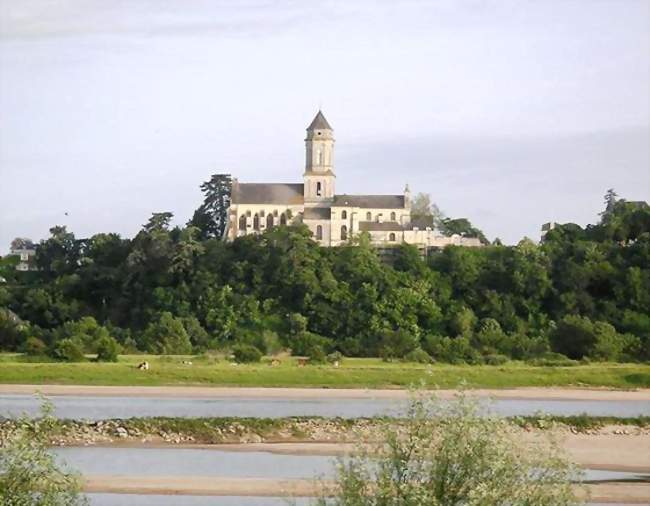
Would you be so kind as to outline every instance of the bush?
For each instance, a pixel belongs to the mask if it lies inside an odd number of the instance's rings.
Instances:
[[[563,354],[572,359],[580,360],[584,355],[597,360],[616,360],[620,358],[626,347],[633,346],[631,341],[618,333],[611,324],[600,321],[592,322],[589,318],[576,315],[568,315],[559,321],[555,330],[551,336],[553,350]]]
[[[406,411],[406,416],[399,424],[386,420],[380,432],[384,436],[374,444],[360,443],[354,453],[336,464],[335,487],[322,485],[323,495],[316,500],[316,505],[363,505],[367,506],[396,505],[422,506],[455,504],[470,505],[493,505],[520,504],[566,506],[578,504],[572,483],[580,478],[580,472],[572,465],[550,435],[538,444],[533,445],[524,440],[509,421],[495,416],[484,416],[477,402],[463,397],[444,404],[414,398]]]
[[[251,345],[243,344],[238,344],[233,347],[232,352],[234,356],[236,362],[241,363],[249,363],[260,362],[262,356],[262,352],[257,348]]]
[[[405,361],[425,364],[432,363],[433,361],[432,357],[421,348],[418,347],[414,350],[410,352],[404,357]]]
[[[343,361],[344,356],[341,352],[337,351],[336,351],[327,355],[327,362],[331,364],[338,362],[340,365]]]
[[[509,361],[509,357],[499,354],[490,354],[483,357],[483,360],[486,365],[498,366],[506,363]]]
[[[117,341],[113,337],[109,336],[103,336],[99,341],[96,346],[97,350],[97,361],[106,362],[117,362],[118,356],[121,352],[121,347]]]
[[[468,363],[472,364],[480,362],[480,357],[477,351],[471,345],[469,338],[466,336],[458,336],[453,338],[435,335],[430,335],[425,337],[423,344],[423,348],[427,352],[436,360],[449,363]]]
[[[81,344],[73,339],[67,338],[61,340],[55,344],[53,351],[53,357],[59,360],[70,362],[80,362],[85,360],[83,348]]]
[[[47,351],[47,347],[45,343],[40,339],[32,336],[27,338],[24,347],[24,351],[27,355],[34,356],[38,356],[45,355]]]
[[[417,337],[403,329],[394,331],[390,330],[384,331],[380,337],[378,351],[379,356],[386,360],[397,358],[403,358],[418,347],[419,343]]]
[[[192,350],[192,346],[188,335],[181,319],[174,317],[170,312],[162,312],[158,319],[150,323],[143,334],[143,339],[146,349],[154,353],[165,354],[189,354]]]
[[[295,336],[290,344],[292,355],[305,356],[311,357],[315,353],[313,348],[319,348],[324,354],[326,349],[327,350],[331,349],[332,344],[331,340],[321,335],[306,331],[301,334]]]
[[[574,366],[579,364],[579,362],[575,360],[572,360],[565,356],[561,354],[552,352],[548,352],[540,357],[533,359],[529,361],[530,364],[538,366],[557,367],[561,367]]]
[[[316,364],[320,364],[325,363],[327,359],[327,356],[321,345],[315,345],[310,348],[307,356],[310,360],[310,363]]]

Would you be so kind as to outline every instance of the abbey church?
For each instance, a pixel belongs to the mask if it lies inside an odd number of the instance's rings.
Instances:
[[[336,194],[335,188],[336,178],[334,166],[334,137],[332,128],[320,110],[307,129],[306,140],[306,162],[302,183],[242,183],[233,178],[231,201],[225,235],[229,241],[243,235],[259,233],[274,226],[302,222],[311,230],[314,239],[324,246],[337,246],[345,243],[363,231],[368,233],[374,246],[385,247],[405,243],[413,244],[424,250],[443,247],[450,244],[469,246],[480,246],[479,239],[456,236],[448,237],[429,227],[420,227],[411,220],[411,195],[407,184],[402,194],[388,195],[358,195]]]

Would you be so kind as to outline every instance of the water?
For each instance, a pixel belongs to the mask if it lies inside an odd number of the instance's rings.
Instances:
[[[309,479],[316,477],[332,477],[336,459],[328,456],[302,455],[286,455],[260,451],[244,452],[200,448],[196,449],[180,448],[131,448],[109,447],[68,447],[54,449],[58,458],[84,475],[145,476],[203,476],[258,478]],[[650,482],[650,475],[632,472],[586,469],[583,480],[592,482],[629,480]]]
[[[58,418],[97,420],[101,419],[161,416],[176,417],[260,417],[273,418],[295,416],[314,416],[351,418],[387,415],[399,415],[405,405],[405,401],[380,399],[287,399],[177,398],[65,396],[51,396]],[[578,415],[584,413],[593,416],[616,416],[621,417],[650,416],[650,401],[618,401],[499,399],[491,403],[493,411],[505,416],[530,415],[541,413],[556,415]],[[23,413],[33,416],[38,413],[39,400],[31,395],[2,395],[0,399],[0,417],[15,417]]]

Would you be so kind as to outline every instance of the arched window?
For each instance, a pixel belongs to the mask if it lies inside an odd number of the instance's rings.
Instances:
[[[371,221],[372,219],[372,217],[371,212],[367,212],[366,215],[366,221]]]
[[[257,213],[256,213],[253,219],[253,226],[254,230],[259,230],[260,228],[260,219]]]
[[[317,154],[317,165],[322,165],[323,155],[322,150],[320,149],[318,149]]]
[[[265,211],[263,210],[261,210],[259,214],[262,219],[265,215]]]
[[[251,212],[249,209],[246,213],[246,215],[247,217],[251,217]]]
[[[343,225],[341,228],[341,240],[347,240],[347,226]]]
[[[322,194],[322,184],[321,182],[317,182],[316,185],[316,194],[317,196],[321,196]]]
[[[322,226],[320,225],[319,224],[316,228],[316,239],[318,240],[322,240],[323,236]]]
[[[273,227],[274,225],[273,215],[269,213],[266,218],[266,228],[269,229]]]
[[[239,230],[246,230],[247,220],[246,221],[246,216],[242,214],[239,219]]]
[[[389,236],[389,241],[395,241],[396,239],[395,233],[390,233]]]
[[[287,218],[285,214],[286,213],[283,213],[280,218],[280,225],[286,225],[287,223]]]
[[[393,221],[397,220],[396,219],[396,214],[395,212],[391,212],[390,216],[390,220]]]
[[[278,210],[276,209],[273,211],[273,214],[276,218],[278,215]]]
[[[343,219],[347,219],[347,211],[345,210],[343,210],[341,214],[341,218]]]

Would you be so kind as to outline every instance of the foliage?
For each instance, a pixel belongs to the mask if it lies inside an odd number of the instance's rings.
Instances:
[[[119,353],[121,353],[122,349],[118,342],[112,336],[106,335],[99,339],[96,346],[97,354],[97,361],[104,362],[117,362]]]
[[[85,360],[82,343],[72,338],[63,338],[56,343],[52,351],[52,356],[59,360],[70,362],[80,362]]]
[[[338,461],[335,498],[327,498],[328,492],[314,502],[318,505],[356,505],[433,506],[437,505],[498,506],[509,504],[522,504],[555,506],[579,504],[571,484],[579,477],[577,469],[569,463],[557,444],[550,438],[540,443],[524,442],[508,421],[493,416],[487,417],[480,413],[477,404],[462,396],[447,406],[415,397],[411,402],[406,416],[399,428],[385,421],[384,439],[375,445],[364,440],[354,456]],[[367,463],[372,459],[373,465]]]
[[[236,362],[241,363],[245,363],[260,362],[262,355],[261,351],[254,346],[246,344],[238,344],[233,347],[232,352]]]
[[[483,363],[486,356],[503,355],[510,359],[532,361],[552,351],[577,359],[650,361],[650,208],[643,203],[629,202],[608,193],[606,208],[598,224],[583,228],[573,224],[558,225],[547,233],[541,245],[524,238],[516,246],[488,245],[479,249],[449,246],[422,259],[416,247],[405,245],[396,247],[391,262],[385,261],[363,235],[338,248],[323,248],[313,241],[309,230],[300,224],[274,227],[259,235],[222,242],[208,225],[194,222],[183,228],[173,227],[171,212],[155,213],[132,240],[113,234],[98,234],[82,241],[64,227],[52,227],[51,236],[36,246],[38,271],[22,272],[0,266],[7,282],[0,285],[0,350],[22,351],[29,336],[39,338],[53,352],[61,341],[72,339],[87,353],[94,353],[102,336],[111,335],[126,348],[159,353],[197,353],[241,343],[255,346],[267,354],[285,348],[306,356],[339,351],[348,356],[380,356],[397,361],[420,347],[438,362]],[[227,187],[215,186],[209,190],[211,211],[223,206]],[[415,198],[413,204],[420,215],[437,216],[430,200]],[[436,220],[462,234],[467,224],[438,215]]]
[[[52,416],[53,408],[49,402],[44,402],[41,409],[41,418],[33,420],[23,416],[15,425],[18,429],[12,433],[0,448],[0,503],[6,506],[79,506],[88,504],[87,500],[80,493],[80,480],[79,476],[58,466],[54,454],[50,451],[49,437],[59,422]]]
[[[47,345],[40,339],[36,337],[31,336],[26,339],[24,347],[24,351],[27,355],[34,356],[38,356],[45,355],[47,351]]]

